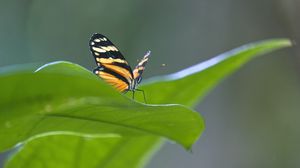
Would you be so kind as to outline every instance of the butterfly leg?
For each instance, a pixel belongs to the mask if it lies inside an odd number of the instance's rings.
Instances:
[[[145,95],[144,90],[136,89],[136,91],[139,91],[143,93],[144,102],[147,104],[147,103]]]
[[[135,91],[133,89],[132,94],[132,99],[134,100]]]

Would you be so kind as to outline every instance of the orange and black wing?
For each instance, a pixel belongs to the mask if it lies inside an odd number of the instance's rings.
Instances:
[[[89,43],[90,49],[94,57],[98,67],[94,69],[94,73],[111,85],[115,87],[118,91],[123,92],[127,91],[132,83],[133,77],[132,71],[128,63],[125,59],[123,55],[121,53],[109,39],[103,35],[99,34],[94,34],[91,38]]]
[[[133,75],[134,79],[137,83],[140,83],[142,79],[142,76],[141,76],[145,68],[146,63],[147,64],[149,57],[151,53],[149,50],[144,56],[140,62],[138,64],[133,71]]]

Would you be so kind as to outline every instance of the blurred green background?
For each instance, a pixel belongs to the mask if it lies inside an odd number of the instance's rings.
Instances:
[[[300,25],[299,18],[300,1],[294,0],[226,0],[221,1],[211,0],[187,0],[183,1],[161,0],[148,1],[144,0],[92,0],[86,1],[72,0],[0,0],[0,66],[28,63],[37,63],[42,64],[52,61],[65,60],[77,63],[91,70],[96,66],[88,48],[88,41],[92,33],[98,32],[108,36],[121,50],[132,66],[136,65],[136,60],[141,58],[146,50],[152,50],[152,56],[144,74],[144,78],[174,72],[205,60],[223,52],[249,42],[278,37],[287,37],[297,42],[300,37]],[[225,168],[283,168],[300,168],[300,57],[298,46],[271,54],[267,57],[259,58],[247,65],[238,72],[225,80],[197,107],[206,120],[206,130],[198,142],[194,145],[192,154],[185,151],[178,145],[168,143],[154,157],[147,168],[180,168],[184,167],[193,168],[203,167],[208,168],[220,167]]]

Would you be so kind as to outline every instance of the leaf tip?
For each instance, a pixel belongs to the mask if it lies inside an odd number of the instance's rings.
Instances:
[[[278,44],[277,45],[277,46],[282,47],[290,47],[296,45],[296,41],[295,40],[291,40],[286,38],[281,38],[283,39],[278,39],[276,40],[275,38],[274,43]]]

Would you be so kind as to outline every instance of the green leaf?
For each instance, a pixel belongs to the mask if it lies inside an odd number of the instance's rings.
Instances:
[[[166,137],[188,148],[197,140],[204,128],[204,124],[202,119],[199,114],[181,105],[147,105],[135,102],[119,93],[105,83],[92,73],[76,65],[69,63],[58,63],[49,66],[49,70],[40,70],[36,73],[28,72],[22,70],[4,75],[0,76],[1,89],[0,106],[0,136],[0,150],[2,151],[9,148],[18,143],[39,136],[50,134],[74,134],[107,137],[152,135]],[[70,74],[72,68],[75,74]]]
[[[49,152],[58,153],[65,151],[63,157],[69,157],[67,161],[57,158],[50,157],[54,163],[58,163],[57,167],[71,167],[76,164],[81,165],[77,167],[88,167],[95,168],[100,166],[107,168],[119,167],[116,165],[122,165],[122,167],[141,167],[149,158],[158,147],[161,142],[160,138],[152,137],[143,137],[143,139],[127,138],[122,137],[118,140],[109,141],[110,144],[117,141],[114,145],[105,145],[107,139],[99,138],[93,140],[98,143],[89,142],[86,138],[82,137],[62,135],[60,136],[57,135],[53,137],[49,136],[42,139],[37,139],[34,141],[29,141],[27,145],[8,163],[7,168],[22,168],[29,164],[47,163],[49,160]],[[264,53],[270,52],[276,49],[283,48],[291,45],[290,41],[285,39],[276,39],[262,42],[249,44],[225,53],[203,63],[198,64],[192,67],[173,74],[151,79],[142,87],[147,92],[147,100],[153,103],[178,103],[192,106],[198,101],[223,78],[227,76],[236,70],[241,66],[253,58]],[[71,140],[74,141],[82,141],[87,146],[82,146],[79,144],[72,145],[67,151],[61,148],[54,148],[53,145],[61,146],[62,145],[68,145]],[[73,153],[78,153],[77,151],[85,151],[91,149],[89,154],[93,156],[93,159],[87,157],[83,157],[78,162],[78,155],[76,158]],[[93,162],[93,160],[100,160],[96,165],[90,164],[86,162]],[[41,156],[41,159],[31,159],[35,156]],[[110,157],[107,159],[103,159],[104,155]],[[58,142],[53,142],[52,139],[57,139]],[[85,152],[79,152],[82,156]],[[104,154],[99,157],[99,153]],[[46,149],[41,151],[42,147]],[[163,93],[161,90],[163,87]]]
[[[267,40],[255,43],[248,44],[224,53],[209,60],[172,74],[153,78],[146,81],[144,86],[141,88],[147,91],[147,98],[150,103],[171,103],[182,104],[188,106],[193,106],[203,98],[207,93],[209,91],[225,77],[229,75],[235,71],[243,65],[252,59],[263,54],[270,52],[274,50],[286,47],[291,46],[291,42],[287,39],[274,39],[272,40]],[[138,100],[142,100],[141,96]],[[162,93],[161,88],[164,88]]]
[[[126,167],[125,164],[132,168],[137,167],[142,167],[147,160],[147,155],[151,155],[155,146],[159,147],[161,143],[158,140],[156,145],[152,143],[158,138],[152,136],[120,138],[116,137],[106,138],[90,138],[78,136],[60,135],[56,135],[54,136],[46,136],[30,142],[25,145],[13,159],[7,164],[6,168],[20,168],[24,167],[29,168],[45,167],[62,168],[109,168]],[[123,148],[126,146],[130,146],[133,148]],[[148,151],[148,154],[144,153]]]

